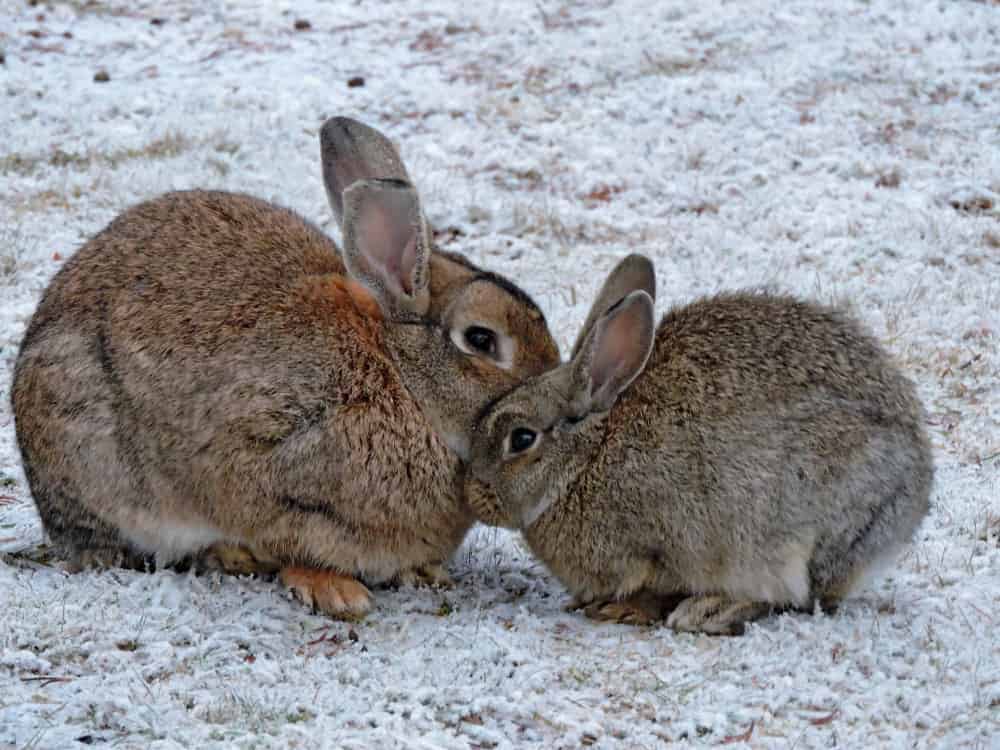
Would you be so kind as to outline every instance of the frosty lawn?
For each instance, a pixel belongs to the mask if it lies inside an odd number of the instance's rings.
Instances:
[[[0,0],[0,125],[0,551],[0,719],[0,747],[444,747],[657,747],[669,741],[708,746],[745,742],[757,747],[999,747],[1000,731],[1000,5],[975,0],[802,2],[571,2],[229,3],[70,2],[47,5]],[[659,309],[717,289],[760,284],[852,305],[916,380],[929,412],[938,468],[933,511],[911,552],[834,616],[787,615],[762,621],[737,640],[679,636],[666,630],[600,626],[560,610],[567,597],[511,534],[475,530],[452,566],[456,589],[379,591],[377,610],[353,627],[309,614],[273,582],[169,573],[91,572],[68,577],[47,559],[16,449],[8,390],[18,342],[45,283],[81,242],[129,204],[169,189],[200,186],[246,191],[294,208],[334,232],[319,174],[317,129],[326,116],[343,113],[369,122],[398,140],[443,245],[516,279],[539,300],[565,352],[613,260],[632,250],[651,255],[658,267]]]

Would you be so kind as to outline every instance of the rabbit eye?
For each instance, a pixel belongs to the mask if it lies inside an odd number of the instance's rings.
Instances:
[[[489,355],[495,355],[497,348],[497,341],[494,332],[486,328],[479,326],[471,326],[464,331],[464,338],[469,347],[474,350]]]
[[[512,431],[509,438],[510,442],[510,452],[514,454],[524,452],[533,446],[537,438],[537,433],[529,428],[519,427]]]

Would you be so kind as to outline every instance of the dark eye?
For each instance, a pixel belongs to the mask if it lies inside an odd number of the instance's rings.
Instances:
[[[510,433],[510,453],[519,453],[527,450],[533,446],[537,437],[537,433],[530,429],[521,427],[514,430]]]
[[[483,327],[477,326],[471,326],[465,330],[464,335],[465,340],[469,347],[476,351],[491,355],[496,354],[496,337],[493,331]]]

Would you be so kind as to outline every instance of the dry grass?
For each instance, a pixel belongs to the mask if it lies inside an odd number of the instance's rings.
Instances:
[[[0,288],[15,286],[19,280],[19,274],[26,266],[26,254],[24,250],[24,239],[18,227],[7,226],[0,229]],[[0,490],[7,486],[8,478],[0,473]]]
[[[691,73],[706,66],[709,60],[707,55],[700,58],[681,54],[654,54],[644,50],[643,55],[644,65],[640,72],[647,75],[673,76]]]
[[[123,17],[138,17],[144,15],[131,9],[127,4],[117,7],[109,3],[98,0],[59,0],[58,4],[70,8],[78,15],[118,16]],[[27,5],[33,8],[51,8],[55,3],[42,0],[28,0]]]
[[[88,151],[83,153],[71,153],[58,148],[46,154],[35,154],[29,155],[13,153],[0,159],[0,174],[31,175],[45,168],[82,171],[98,166],[116,169],[126,163],[137,160],[173,158],[204,144],[181,133],[168,133],[140,147],[126,147],[107,152]],[[224,140],[213,143],[216,152],[233,153],[240,147]]]

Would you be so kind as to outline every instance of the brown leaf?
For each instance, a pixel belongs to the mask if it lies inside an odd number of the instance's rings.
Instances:
[[[445,46],[444,38],[440,34],[427,30],[419,34],[416,40],[409,45],[409,48],[414,51],[430,52]]]
[[[831,713],[826,716],[821,717],[812,719],[809,719],[810,724],[816,726],[820,726],[825,725],[831,723],[834,719],[839,713],[839,709],[834,709]]]
[[[755,721],[752,720],[748,728],[744,733],[737,735],[727,736],[723,739],[722,744],[733,744],[741,742],[748,742],[752,735],[755,725]]]
[[[593,201],[605,202],[609,202],[611,198],[611,187],[604,185],[593,190],[587,194],[586,198]]]

